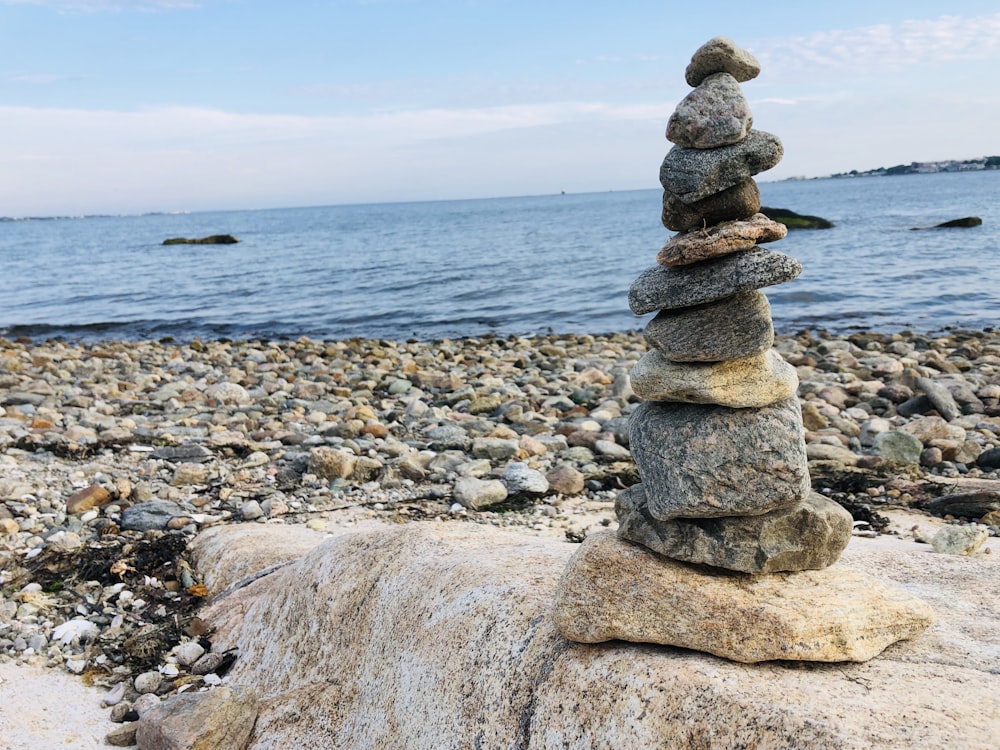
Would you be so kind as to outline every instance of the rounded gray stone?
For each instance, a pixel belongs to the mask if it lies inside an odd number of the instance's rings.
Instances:
[[[682,147],[707,149],[733,144],[745,138],[753,123],[751,111],[736,79],[728,73],[720,72],[707,77],[680,102],[668,121],[666,136],[668,140]]]
[[[659,520],[650,515],[643,485],[637,484],[619,494],[616,503],[619,537],[640,544],[657,553],[673,559],[754,574],[826,568],[835,562],[850,540],[853,526],[852,515],[838,504],[816,493],[810,493],[797,504],[755,516],[735,516],[715,518]]]
[[[890,430],[874,435],[873,448],[875,454],[894,464],[915,465],[919,464],[923,446],[920,440],[916,437],[900,430]]]
[[[748,178],[733,186],[692,204],[686,203],[669,191],[664,192],[661,219],[664,226],[674,231],[683,231],[710,226],[723,221],[746,219],[758,212],[761,207],[761,198],[759,189],[752,178]]]
[[[476,510],[502,502],[508,497],[507,487],[499,480],[483,480],[473,477],[461,477],[456,482],[453,488],[453,499],[466,508]]]
[[[506,488],[509,495],[545,495],[549,490],[549,483],[545,476],[539,471],[531,468],[524,462],[512,462],[505,467],[500,479]]]
[[[690,86],[698,86],[707,76],[720,72],[727,72],[740,82],[751,80],[760,74],[760,65],[756,58],[729,38],[720,36],[709,40],[695,52],[685,72],[685,79]]]
[[[774,335],[769,303],[765,294],[756,289],[733,295],[716,302],[694,307],[660,311],[645,329],[645,337],[648,343],[661,352],[666,359],[676,362],[713,362],[743,358],[765,351],[773,345]]]
[[[650,402],[640,404],[630,418],[630,448],[644,486],[651,516],[660,520],[679,518],[707,518],[740,515],[758,515],[797,504],[811,491],[798,397],[793,396],[768,406],[754,409],[735,409],[714,405]]]
[[[752,129],[744,139],[735,144],[709,149],[697,149],[674,146],[665,157],[660,170],[660,181],[663,188],[674,194],[685,203],[696,202],[722,191],[774,166],[781,160],[783,153],[782,143],[775,135]]]
[[[684,266],[665,267],[658,265],[646,270],[631,284],[628,295],[630,309],[638,316],[658,310],[683,308],[713,302],[743,291],[748,291],[793,280],[802,272],[802,266],[798,261],[782,253],[757,247],[750,250],[737,252],[720,258]]]

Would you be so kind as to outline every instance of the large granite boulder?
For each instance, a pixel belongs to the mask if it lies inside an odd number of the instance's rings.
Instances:
[[[931,603],[937,620],[921,638],[902,642],[866,663],[791,667],[785,663],[741,664],[682,649],[611,641],[595,645],[570,643],[555,630],[552,603],[563,568],[580,546],[476,525],[423,523],[387,527],[328,539],[296,526],[312,551],[254,582],[239,586],[247,555],[263,568],[286,561],[269,525],[217,527],[201,535],[192,546],[200,576],[210,564],[217,592],[228,587],[233,592],[215,599],[200,615],[216,627],[213,650],[241,649],[226,684],[258,695],[258,716],[247,748],[323,747],[422,750],[429,748],[581,748],[724,747],[820,747],[832,750],[891,747],[984,749],[993,747],[1000,728],[994,706],[1000,686],[1000,624],[1000,600],[992,594],[1000,555],[978,558],[933,554],[927,546],[890,539],[853,539],[835,569],[888,582]],[[797,591],[806,605],[823,591]]]

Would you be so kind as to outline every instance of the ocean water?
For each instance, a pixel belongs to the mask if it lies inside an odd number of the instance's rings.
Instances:
[[[660,225],[661,192],[653,190],[474,200],[132,216],[0,220],[0,335],[75,339],[218,338],[434,338],[553,332],[601,333],[640,329],[649,320],[630,313],[625,295],[632,280],[653,263],[658,250],[671,233]],[[760,184],[765,204],[831,219],[835,229],[794,231],[771,247],[799,258],[805,270],[796,281],[767,289],[777,330],[787,333],[810,327],[840,332],[857,329],[937,331],[950,326],[980,328],[996,325],[1000,314],[1000,171],[873,178],[808,180]],[[195,237],[232,233],[242,242],[226,246],[162,246],[167,237]],[[976,228],[912,231],[969,214],[982,217],[984,224]]]

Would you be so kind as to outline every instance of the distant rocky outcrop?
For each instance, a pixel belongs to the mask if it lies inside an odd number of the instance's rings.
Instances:
[[[213,235],[201,238],[194,239],[177,237],[178,238],[170,238],[163,241],[162,245],[171,245],[192,244],[201,245],[224,244],[236,244],[241,241],[232,235],[228,234],[222,234],[220,235]]]
[[[783,208],[761,207],[760,212],[769,218],[783,224],[790,229],[824,229],[831,228],[835,226],[832,222],[823,218],[815,216],[799,214],[793,211]]]
[[[981,217],[972,216],[950,220],[936,225],[934,228],[948,228],[971,227],[979,226],[983,223]]]

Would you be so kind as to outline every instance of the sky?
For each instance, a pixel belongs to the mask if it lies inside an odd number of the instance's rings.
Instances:
[[[758,128],[778,135],[786,147],[783,162],[757,180],[811,177],[913,162],[1000,155],[1000,8],[994,1],[713,2],[538,0],[0,0],[0,217],[245,209],[658,188],[658,166],[671,145],[663,136],[668,117],[689,90],[683,72],[696,48],[714,36],[728,36],[757,56],[762,75],[742,85]]]

